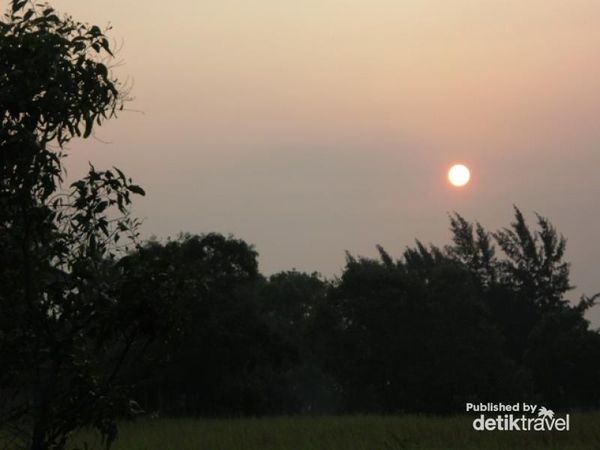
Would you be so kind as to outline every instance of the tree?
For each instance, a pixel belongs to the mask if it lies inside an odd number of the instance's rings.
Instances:
[[[331,301],[338,318],[338,339],[337,350],[328,364],[328,369],[334,373],[342,386],[346,409],[356,412],[446,412],[461,409],[466,401],[474,401],[499,397],[503,387],[501,374],[505,372],[505,359],[502,354],[500,336],[490,319],[487,309],[479,296],[474,278],[463,265],[455,263],[436,248],[429,249],[417,242],[417,247],[408,249],[401,260],[395,261],[381,248],[381,261],[350,257],[340,281],[332,291]]]
[[[117,255],[136,238],[138,221],[130,216],[131,195],[145,193],[119,170],[97,171],[91,164],[88,175],[66,189],[62,186],[64,170],[64,145],[74,138],[90,136],[95,126],[116,115],[125,100],[124,92],[100,58],[112,55],[108,40],[99,27],[85,25],[67,17],[60,18],[52,8],[24,0],[14,0],[0,24],[0,363],[0,427],[10,431],[14,438],[10,448],[29,448],[33,450],[64,449],[72,430],[83,427],[96,427],[109,445],[116,436],[115,417],[128,412],[127,386],[118,376],[135,343],[143,334],[138,320],[130,314],[124,314],[115,294],[114,281],[119,274],[113,262]]]
[[[148,363],[138,363],[138,376],[144,380],[136,391],[140,404],[145,408],[173,415],[210,415],[264,414],[279,411],[276,377],[278,373],[290,364],[295,355],[292,348],[267,324],[258,307],[255,289],[260,280],[256,251],[244,241],[214,233],[203,235],[185,235],[165,243],[151,242],[119,261],[124,274],[119,287],[121,302],[131,305],[141,305],[145,311],[148,304],[153,305],[144,317],[149,329],[156,329],[153,323],[161,324],[156,344],[147,356],[160,364],[160,369],[148,374],[143,369]]]
[[[558,407],[598,405],[599,398],[593,394],[597,389],[594,384],[599,375],[598,357],[600,333],[589,329],[589,323],[584,317],[585,311],[594,306],[599,294],[589,297],[584,296],[578,304],[573,305],[564,296],[571,288],[569,280],[569,265],[564,259],[566,240],[546,218],[537,213],[537,229],[530,229],[521,211],[514,207],[515,219],[509,226],[491,235],[478,223],[475,234],[473,225],[457,214],[451,215],[451,229],[453,236],[453,245],[447,248],[447,255],[466,266],[478,278],[481,288],[481,296],[489,307],[494,322],[503,334],[507,355],[520,368],[517,372],[528,387],[528,395],[538,401],[546,401]],[[496,257],[496,244],[502,253]]]
[[[529,335],[524,360],[526,365],[531,371],[536,389],[535,395],[558,408],[578,407],[597,408],[600,403],[600,395],[598,394],[597,383],[600,378],[600,332],[589,330],[589,323],[576,308],[546,313]]]
[[[538,215],[538,228],[531,231],[521,212],[515,207],[515,219],[511,226],[490,234],[479,223],[473,224],[456,213],[450,217],[452,244],[442,249],[417,242],[396,261],[379,246],[380,260],[349,257],[341,279],[335,283],[324,305],[318,310],[317,319],[329,332],[327,349],[321,360],[325,370],[333,375],[341,387],[345,410],[367,412],[419,411],[442,412],[462,408],[465,401],[485,401],[493,398],[504,401],[539,401],[561,407],[592,407],[598,404],[595,385],[599,372],[600,333],[590,329],[583,315],[600,296],[585,297],[575,306],[564,297],[569,288],[569,265],[564,260],[566,241],[548,220]]]
[[[339,405],[335,380],[323,370],[322,363],[334,349],[327,348],[328,328],[326,311],[327,307],[327,295],[332,283],[325,280],[317,273],[306,273],[293,270],[274,274],[260,284],[257,293],[257,302],[261,317],[273,332],[282,338],[288,348],[293,349],[293,365],[275,376],[278,387],[279,402],[283,413],[322,413],[336,411]]]
[[[461,216],[455,212],[450,218],[450,227],[452,235],[453,244],[447,247],[446,251],[449,257],[465,265],[476,277],[482,287],[488,287],[497,281],[497,259],[495,253],[495,249],[491,234],[486,231],[480,223],[476,223],[475,227]]]
[[[572,288],[569,281],[569,264],[563,260],[567,241],[544,216],[536,214],[539,229],[531,231],[521,211],[515,206],[515,220],[510,226],[490,234],[478,222],[475,226],[456,213],[450,216],[453,244],[445,249],[448,256],[466,266],[478,279],[482,287],[489,287],[495,284],[502,284],[523,295],[535,307],[544,310],[559,308],[566,305],[564,294]],[[502,257],[496,256],[496,243],[503,253]]]
[[[565,306],[567,302],[564,298],[564,294],[572,288],[569,281],[569,264],[563,260],[566,244],[564,236],[558,234],[556,230],[547,218],[537,215],[539,230],[531,232],[520,210],[515,206],[515,219],[510,228],[504,228],[493,235],[506,257],[500,265],[500,276],[505,282],[511,284],[539,308],[545,311]]]
[[[531,230],[520,210],[514,206],[515,220],[510,225],[494,233],[489,233],[478,223],[474,225],[455,212],[450,218],[453,244],[445,249],[448,256],[458,262],[465,265],[478,280],[482,295],[486,300],[499,327],[503,330],[510,355],[519,362],[527,345],[528,337],[543,315],[551,311],[568,310],[569,304],[564,295],[571,287],[569,281],[569,264],[563,260],[567,240],[559,234],[547,218],[537,215],[538,230]],[[502,251],[497,256],[496,245]]]

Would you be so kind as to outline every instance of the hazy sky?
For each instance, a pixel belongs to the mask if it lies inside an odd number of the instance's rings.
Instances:
[[[378,242],[397,257],[415,238],[441,245],[449,242],[447,213],[454,210],[493,229],[509,224],[514,202],[532,218],[533,210],[547,216],[568,238],[568,259],[572,261],[572,282],[578,286],[572,297],[600,290],[600,179],[600,0],[259,0],[162,1],[110,0],[53,0],[52,5],[80,20],[115,26],[111,36],[124,45],[117,58],[125,62],[114,73],[134,81],[131,111],[96,132],[97,140],[70,144],[70,176],[82,175],[89,159],[99,167],[120,166],[146,188],[148,197],[137,201],[135,212],[145,218],[144,235],[173,236],[180,231],[233,233],[257,246],[263,273],[295,268],[331,275],[340,273],[346,250],[371,257]],[[474,179],[466,189],[450,188],[444,173],[454,161],[469,165]],[[589,314],[599,324],[600,310]]]

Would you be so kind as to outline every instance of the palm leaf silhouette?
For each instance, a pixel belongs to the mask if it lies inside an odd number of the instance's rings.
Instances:
[[[539,408],[538,415],[539,417],[548,418],[552,419],[554,417],[554,413],[553,410],[548,409],[543,406]]]

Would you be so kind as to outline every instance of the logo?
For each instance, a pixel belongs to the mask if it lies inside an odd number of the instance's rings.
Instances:
[[[557,416],[554,411],[543,406],[525,403],[506,404],[500,403],[466,403],[466,411],[469,413],[481,413],[473,421],[473,429],[477,431],[538,431],[570,431],[570,415]]]

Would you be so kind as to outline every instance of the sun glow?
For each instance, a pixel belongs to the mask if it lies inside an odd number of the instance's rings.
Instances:
[[[448,179],[451,184],[457,187],[461,187],[466,185],[470,180],[471,174],[470,176],[470,171],[465,165],[457,164],[452,166],[448,172]]]

